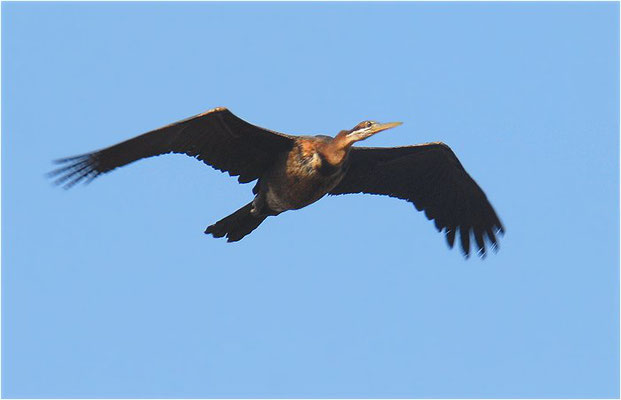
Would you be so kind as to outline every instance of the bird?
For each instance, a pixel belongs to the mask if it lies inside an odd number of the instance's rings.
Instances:
[[[266,218],[310,205],[325,196],[362,193],[388,196],[410,202],[430,220],[434,221],[437,230],[444,233],[448,246],[452,248],[458,236],[463,254],[467,259],[474,252],[484,258],[490,248],[498,251],[497,235],[504,235],[505,229],[482,189],[466,171],[450,147],[442,142],[436,142],[396,147],[361,147],[353,145],[380,132],[399,126],[401,122],[381,123],[367,119],[348,130],[342,130],[333,137],[324,135],[290,135],[258,127],[238,117],[224,107],[217,107],[194,116],[148,132],[104,149],[76,156],[54,160],[58,167],[48,174],[56,184],[69,188],[80,182],[88,183],[100,175],[141,159],[171,153],[184,154],[237,178],[240,183],[256,182],[252,190],[253,200],[233,213],[206,228],[205,233],[232,242],[239,241],[257,228]],[[476,245],[471,245],[471,237]]]

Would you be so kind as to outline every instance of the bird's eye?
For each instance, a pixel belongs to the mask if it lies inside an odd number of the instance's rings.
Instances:
[[[366,127],[371,127],[373,124],[373,122],[371,121],[367,121],[366,123]]]

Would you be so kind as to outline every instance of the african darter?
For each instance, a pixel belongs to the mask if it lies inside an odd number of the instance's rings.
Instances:
[[[452,248],[458,231],[462,250],[467,258],[470,253],[470,240],[472,235],[480,255],[484,256],[486,251],[486,238],[495,250],[497,246],[496,234],[504,232],[504,228],[483,191],[465,170],[451,149],[441,142],[391,148],[353,147],[354,143],[368,138],[377,133],[397,126],[402,123],[361,122],[352,129],[339,132],[334,138],[327,136],[292,136],[257,127],[237,117],[226,108],[220,107],[146,133],[102,150],[56,161],[64,165],[49,174],[57,177],[55,182],[68,188],[81,181],[89,182],[99,175],[143,158],[169,153],[181,153],[194,157],[215,168],[238,178],[239,183],[257,182],[253,189],[254,200],[232,214],[208,227],[204,232],[218,238],[226,236],[229,242],[238,241],[253,231],[269,216],[274,216],[288,210],[301,209],[328,194],[366,193],[391,196],[412,202],[419,211],[424,210],[428,219],[434,219],[437,230],[444,231],[448,244]]]

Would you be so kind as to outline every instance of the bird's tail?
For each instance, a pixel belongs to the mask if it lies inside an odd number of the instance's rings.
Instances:
[[[254,203],[251,202],[230,215],[210,226],[205,231],[206,234],[211,234],[215,237],[218,238],[226,236],[228,242],[233,242],[238,241],[258,227],[267,217],[267,215],[255,216],[250,213]]]

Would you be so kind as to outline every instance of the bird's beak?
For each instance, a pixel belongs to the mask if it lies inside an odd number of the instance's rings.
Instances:
[[[351,144],[357,141],[363,140],[368,138],[379,132],[398,126],[402,124],[401,122],[393,122],[389,123],[373,123],[371,126],[357,129],[350,132],[345,136],[347,139],[347,143]]]
[[[403,122],[392,122],[388,123],[380,123],[372,127],[371,134],[375,134],[382,131],[396,127],[403,124],[401,123]]]

